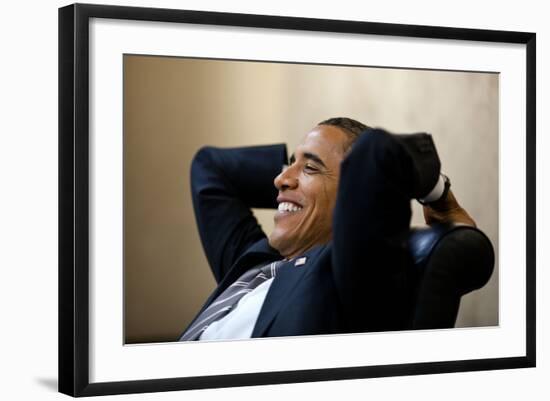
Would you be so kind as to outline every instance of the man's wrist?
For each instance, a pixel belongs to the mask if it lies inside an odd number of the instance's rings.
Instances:
[[[441,173],[438,181],[430,193],[422,199],[418,199],[418,202],[425,206],[432,206],[432,204],[437,204],[445,201],[449,192],[451,185],[450,179],[445,175]]]

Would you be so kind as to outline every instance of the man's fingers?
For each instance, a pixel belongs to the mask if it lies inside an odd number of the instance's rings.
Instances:
[[[430,225],[436,223],[461,223],[476,227],[476,224],[472,217],[460,206],[451,190],[450,190],[445,198],[433,203],[423,206],[424,217],[426,224]]]

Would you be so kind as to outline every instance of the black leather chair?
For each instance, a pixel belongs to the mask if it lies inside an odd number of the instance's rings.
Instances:
[[[418,281],[415,297],[415,302],[410,329],[424,329],[451,328],[455,325],[461,298],[465,294],[482,287],[487,283],[493,271],[495,259],[493,247],[487,236],[480,230],[470,226],[458,224],[437,224],[424,228],[412,228],[409,240],[409,245],[415,264],[415,275]]]

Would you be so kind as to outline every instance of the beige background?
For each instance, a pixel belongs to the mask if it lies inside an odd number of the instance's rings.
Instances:
[[[424,131],[434,136],[445,171],[451,178],[456,196],[491,240],[498,255],[498,74],[430,71],[188,59],[139,56],[124,56],[124,211],[125,343],[174,341],[200,307],[215,285],[200,245],[189,194],[189,163],[195,152],[203,145],[232,146],[286,142],[290,152],[304,134],[318,122],[329,117],[345,116],[357,119],[371,126],[380,126],[397,133]],[[482,289],[463,298],[457,323],[458,327],[498,325],[498,267],[489,283]],[[257,209],[256,214],[267,233],[272,227],[272,211]],[[415,203],[413,225],[422,225],[421,208]]]

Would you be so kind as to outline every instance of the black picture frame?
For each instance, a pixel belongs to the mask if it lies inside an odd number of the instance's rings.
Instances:
[[[288,17],[164,9],[75,4],[59,9],[59,391],[72,396],[87,396],[257,385],[410,375],[534,367],[536,362],[535,333],[535,237],[536,233],[535,198],[535,165],[536,33],[486,30]],[[526,195],[526,355],[519,357],[356,367],[239,374],[114,382],[89,383],[89,197],[90,193],[89,178],[89,22],[91,18],[150,21],[227,26],[377,35],[522,44],[526,49]]]

